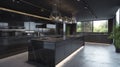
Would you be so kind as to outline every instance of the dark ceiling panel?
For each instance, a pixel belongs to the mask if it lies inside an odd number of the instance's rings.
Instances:
[[[77,20],[81,21],[88,20],[92,20],[107,19],[111,18],[115,16],[115,13],[120,6],[120,0],[79,0],[81,1],[73,0],[60,0],[59,3],[59,7],[58,7],[63,16],[72,16],[72,15],[76,17],[77,19]],[[29,13],[42,16],[49,17],[50,13],[52,12],[53,6],[55,0],[0,0],[0,7],[3,7],[12,9],[20,11]]]
[[[88,4],[86,5],[90,5],[88,6],[93,10],[94,14],[98,17],[97,18],[93,18],[93,19],[97,19],[95,20],[100,19],[106,19],[113,18],[114,17],[116,12],[119,7],[120,9],[120,0],[83,0]]]
[[[42,7],[41,9],[30,5],[25,3],[21,1],[20,0],[18,4],[16,1],[14,3],[13,0],[5,0],[0,2],[0,6],[3,7],[16,10],[28,13],[39,15],[46,16],[46,18],[49,14],[49,12],[45,10],[46,11],[42,11]]]

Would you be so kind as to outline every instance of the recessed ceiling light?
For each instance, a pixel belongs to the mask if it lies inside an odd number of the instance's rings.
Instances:
[[[79,1],[81,0],[76,0]]]
[[[20,1],[17,1],[17,3],[20,3]]]
[[[45,11],[43,10],[45,9],[41,9],[41,12]]]
[[[83,7],[86,9],[88,9],[88,7]]]
[[[54,6],[58,5],[56,4],[55,2]]]
[[[15,2],[15,0],[11,0],[14,2]]]
[[[20,3],[20,0],[12,0],[13,2]]]

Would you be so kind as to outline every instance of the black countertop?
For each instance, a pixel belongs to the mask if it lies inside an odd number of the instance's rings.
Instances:
[[[32,40],[40,41],[49,42],[59,42],[70,39],[73,38],[71,39],[82,37],[82,35],[70,35],[68,36],[55,36],[45,37],[33,39]]]

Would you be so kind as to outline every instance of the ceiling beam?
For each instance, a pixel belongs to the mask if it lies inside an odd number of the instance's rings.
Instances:
[[[10,12],[19,14],[27,16],[30,16],[36,18],[46,20],[50,20],[48,21],[53,20],[49,18],[36,15],[23,12],[10,9],[6,8],[0,7],[0,10]]]

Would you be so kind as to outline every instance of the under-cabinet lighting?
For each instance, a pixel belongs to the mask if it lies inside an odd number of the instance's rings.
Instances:
[[[24,31],[27,33],[34,33],[36,31]]]

